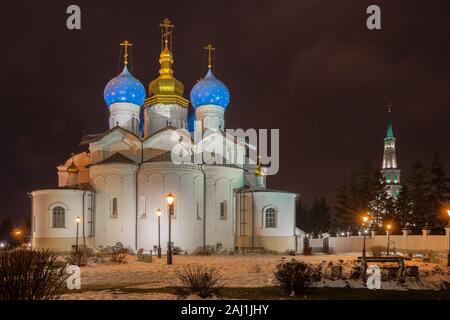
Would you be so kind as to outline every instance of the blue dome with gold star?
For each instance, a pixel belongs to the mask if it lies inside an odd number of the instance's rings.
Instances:
[[[115,103],[120,102],[125,102],[134,104],[140,106],[144,105],[145,95],[146,97],[145,89],[141,82],[132,76],[128,69],[126,65],[122,72],[116,77],[110,80],[106,86],[104,90],[104,98],[106,103],[108,107]]]
[[[206,105],[215,105],[220,106],[226,109],[230,101],[230,94],[228,88],[220,81],[216,78],[210,68],[205,77],[194,86],[192,90],[190,95],[190,99],[194,109]]]

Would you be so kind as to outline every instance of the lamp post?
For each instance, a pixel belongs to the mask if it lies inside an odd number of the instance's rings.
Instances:
[[[386,252],[387,256],[389,256],[389,252],[390,236],[390,230],[392,226],[389,223],[386,227],[387,241],[387,247]]]
[[[449,237],[449,247],[447,261],[447,267],[450,267],[450,230],[449,231],[448,233]],[[447,212],[449,219],[448,228],[450,229],[450,209],[448,209]]]
[[[75,220],[77,225],[76,230],[76,242],[75,251],[78,252],[78,239],[79,227],[80,219],[81,221],[80,217],[77,217]]]
[[[160,220],[162,213],[161,209],[158,208],[156,211],[158,222],[158,243],[157,252],[158,258],[161,258],[161,253],[160,236]]]
[[[365,279],[366,271],[367,267],[366,262],[366,226],[369,220],[369,217],[366,215],[365,214],[362,218],[363,224],[362,222],[363,232],[363,245],[361,262],[362,266],[361,267],[361,279]]]
[[[166,197],[167,202],[169,210],[168,215],[169,223],[168,240],[167,259],[167,264],[172,264],[172,253],[171,234],[171,221],[173,213],[175,197],[172,193],[169,193]]]

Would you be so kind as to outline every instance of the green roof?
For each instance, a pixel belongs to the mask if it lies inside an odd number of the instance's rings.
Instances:
[[[387,133],[386,137],[389,138],[394,138],[393,130],[392,126],[392,122],[390,119],[388,122]]]

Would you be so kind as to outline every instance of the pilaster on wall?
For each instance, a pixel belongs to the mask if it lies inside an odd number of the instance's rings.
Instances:
[[[448,249],[450,252],[450,226],[449,226],[445,228],[446,232],[447,247],[447,251]]]
[[[423,244],[424,250],[427,250],[428,248],[428,236],[431,232],[431,230],[427,229],[422,229],[423,240]]]

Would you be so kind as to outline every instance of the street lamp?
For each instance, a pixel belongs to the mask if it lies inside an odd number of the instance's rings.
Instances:
[[[162,213],[161,209],[158,208],[156,211],[158,222],[158,243],[157,252],[158,258],[161,258],[161,254],[160,237],[160,220]]]
[[[79,228],[79,224],[81,220],[79,216],[75,219],[77,225],[76,230],[76,244],[75,251],[78,252],[78,236]]]
[[[369,219],[368,215],[363,215],[362,218],[363,224],[362,222],[363,232],[363,245],[361,262],[362,266],[361,267],[361,278],[364,279],[365,279],[367,265],[366,264],[366,229],[365,229],[369,221]]]
[[[387,247],[386,252],[387,256],[389,256],[389,252],[390,236],[391,224],[389,224],[386,226],[387,242]]]
[[[171,234],[171,221],[173,213],[174,207],[175,196],[171,193],[169,193],[166,197],[167,202],[169,210],[168,214],[169,224],[168,242],[167,257],[167,264],[172,264],[172,253]]]

